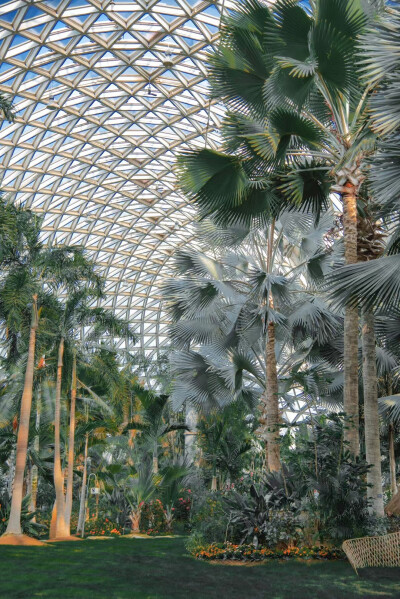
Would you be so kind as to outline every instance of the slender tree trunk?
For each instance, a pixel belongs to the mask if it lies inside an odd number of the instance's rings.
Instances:
[[[84,460],[83,471],[81,492],[80,499],[80,507],[79,512],[77,532],[83,531],[83,528],[85,517],[86,488],[87,480],[87,468],[88,446],[89,435],[90,434],[86,433],[84,455]]]
[[[190,430],[184,432],[184,454],[189,463],[190,464],[194,463],[196,455],[196,445],[197,415],[196,409],[186,403],[185,409],[186,417],[186,423]]]
[[[57,536],[57,505],[56,500],[53,505],[50,523],[49,532],[49,539],[56,538]]]
[[[54,460],[54,481],[56,497],[56,515],[57,513],[55,536],[59,538],[68,536],[68,533],[65,522],[65,508],[64,485],[64,479],[61,464],[60,430],[61,410],[61,391],[64,345],[64,339],[61,338],[59,346],[58,356],[56,388],[55,409],[55,437]]]
[[[393,422],[390,422],[389,427],[389,453],[390,475],[390,483],[392,496],[394,496],[398,491],[397,483],[396,478],[396,464],[394,442],[394,427]]]
[[[349,425],[345,432],[345,439],[348,443],[349,450],[355,456],[359,455],[359,409],[358,386],[358,309],[346,306],[344,324],[344,410],[350,421]],[[346,265],[357,263],[357,187],[348,181],[345,186],[349,191],[342,194],[343,204],[343,216],[345,259]]]
[[[71,393],[70,416],[69,441],[68,454],[68,465],[67,484],[65,510],[65,523],[68,533],[68,537],[70,534],[70,526],[72,507],[73,483],[74,453],[75,429],[76,394],[77,392],[76,365],[76,355],[74,351],[72,371]]]
[[[31,409],[33,386],[34,365],[36,338],[36,333],[38,325],[37,300],[37,295],[33,295],[32,312],[32,318],[29,343],[27,365],[25,373],[24,387],[22,396],[20,414],[20,419],[17,439],[16,458],[16,463],[13,490],[11,504],[10,516],[5,534],[14,534],[18,535],[22,534],[21,525],[21,513],[23,494],[24,475],[26,463]]]
[[[25,481],[25,488],[24,495],[29,495],[31,498],[32,490],[32,467],[30,461],[31,460],[27,460],[26,470]],[[30,506],[28,509],[30,510]]]
[[[158,453],[158,449],[157,442],[155,442],[155,445],[153,449],[153,469],[152,469],[154,474],[157,474],[159,470]]]
[[[267,425],[268,469],[271,471],[277,471],[281,469],[280,454],[280,440],[279,427],[280,419],[278,393],[278,384],[277,367],[275,349],[275,330],[274,323],[269,322],[267,329],[268,338],[266,345],[266,373]]]
[[[7,461],[9,468],[7,479],[7,489],[8,497],[11,498],[12,496],[13,490],[13,486],[15,475],[16,450],[17,449],[13,448],[10,453],[10,455]]]
[[[371,485],[367,491],[370,502],[370,510],[374,515],[383,516],[384,512],[382,484],[379,426],[378,398],[377,385],[376,352],[374,328],[374,317],[371,311],[363,309],[362,343],[363,357],[363,380],[364,402],[365,439],[366,455],[366,460],[372,466],[367,475],[367,482]]]
[[[34,450],[37,456],[39,454],[40,446],[40,438],[39,434],[41,415],[41,384],[39,383],[36,400],[36,415],[35,428],[36,432],[34,442]],[[32,467],[31,478],[31,494],[30,511],[35,512],[37,503],[38,479],[38,468],[35,463]],[[35,522],[36,518],[33,519]]]

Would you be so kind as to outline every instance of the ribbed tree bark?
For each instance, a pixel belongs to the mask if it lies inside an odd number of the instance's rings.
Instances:
[[[394,426],[392,422],[390,422],[389,427],[389,454],[390,476],[390,483],[392,496],[394,496],[398,491],[396,476],[396,463],[394,443]]]
[[[37,455],[39,454],[40,446],[40,438],[39,434],[41,415],[41,384],[39,383],[36,400],[36,418],[35,425],[36,433],[34,441],[34,450]],[[31,492],[30,511],[35,512],[37,503],[38,477],[38,468],[35,464],[32,466],[31,479]],[[33,518],[33,521],[36,521],[36,518]]]
[[[5,535],[9,534],[22,535],[21,522],[21,512],[23,496],[24,475],[26,464],[30,420],[33,388],[34,364],[36,340],[36,333],[38,325],[37,300],[37,295],[33,295],[32,312],[32,317],[29,342],[27,364],[25,374],[24,387],[21,401],[20,418],[17,440],[15,472],[11,505],[10,515]]]
[[[70,415],[69,437],[68,456],[68,466],[67,483],[65,507],[65,524],[69,537],[70,533],[70,526],[72,507],[73,483],[74,453],[75,429],[76,396],[77,392],[76,361],[76,355],[74,351],[72,371],[71,392]]]
[[[82,482],[80,498],[80,507],[79,511],[77,532],[82,532],[85,518],[86,489],[87,479],[87,466],[88,448],[88,444],[89,436],[86,432],[84,455],[84,460]]]
[[[370,512],[375,515],[380,516],[384,516],[384,511],[381,466],[381,457],[379,427],[378,397],[377,384],[376,349],[374,327],[374,317],[371,311],[363,309],[362,314],[363,319],[362,326],[363,379],[364,405],[365,441],[366,455],[366,461],[372,466],[367,475],[367,481],[370,486],[368,489],[367,494],[370,501]]]
[[[280,442],[279,425],[280,421],[278,391],[278,384],[277,367],[275,349],[275,330],[274,323],[269,322],[267,329],[266,358],[266,395],[267,427],[268,467],[268,471],[277,471],[281,469],[280,454]]]
[[[65,520],[65,508],[64,485],[64,479],[61,464],[60,428],[61,412],[61,392],[62,376],[64,345],[64,340],[62,337],[59,344],[57,371],[55,407],[55,435],[54,458],[54,481],[56,497],[56,523],[55,530],[50,538],[60,538],[68,536]]]
[[[349,450],[355,456],[359,455],[359,408],[358,385],[358,309],[346,306],[344,324],[344,410],[350,421],[349,425],[345,432],[345,439],[348,443]],[[343,204],[343,218],[345,259],[346,265],[357,263],[357,193],[356,186],[349,182],[344,187],[349,191],[342,194]]]

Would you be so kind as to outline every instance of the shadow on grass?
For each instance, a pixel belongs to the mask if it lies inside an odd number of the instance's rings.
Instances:
[[[358,569],[359,576],[364,579],[374,581],[382,581],[384,580],[389,581],[393,581],[398,583],[400,580],[400,567],[369,567],[369,568]]]

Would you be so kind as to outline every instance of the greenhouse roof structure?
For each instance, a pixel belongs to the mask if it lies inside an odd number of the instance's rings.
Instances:
[[[103,303],[119,316],[130,320],[137,332],[145,355],[152,356],[166,340],[167,319],[160,305],[160,281],[168,274],[171,255],[193,238],[194,209],[177,189],[173,169],[176,155],[190,148],[220,146],[217,130],[223,108],[209,101],[205,64],[206,54],[217,40],[220,17],[225,5],[195,0],[78,0],[8,1],[0,0],[0,91],[14,100],[16,117],[13,123],[3,122],[0,133],[1,189],[9,196],[44,216],[43,237],[48,244],[79,244],[89,249],[106,280],[106,298]]]

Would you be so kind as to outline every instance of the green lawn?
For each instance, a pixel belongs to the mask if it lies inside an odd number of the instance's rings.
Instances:
[[[358,597],[377,598],[400,597],[400,570],[368,572],[368,576],[358,578],[346,562],[273,562],[252,567],[240,566],[227,566],[196,561],[187,554],[182,538],[166,539],[132,539],[90,540],[79,543],[60,543],[44,547],[0,547],[0,599],[30,599],[36,597],[52,599],[72,599],[79,598],[92,599],[179,598],[192,599],[196,598],[303,599],[349,599]]]

